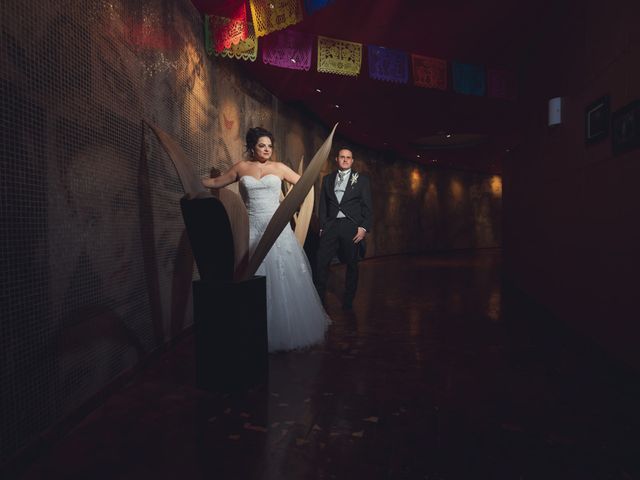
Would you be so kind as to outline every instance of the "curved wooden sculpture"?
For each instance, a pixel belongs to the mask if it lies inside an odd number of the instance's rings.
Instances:
[[[248,214],[244,203],[239,195],[227,189],[223,188],[218,191],[219,197],[227,212],[230,221],[233,234],[234,244],[234,279],[238,279],[238,273],[245,269],[249,260],[249,225]]]
[[[298,213],[294,214],[295,230],[295,234],[298,241],[301,246],[304,246],[313,210],[315,194],[313,185],[302,203]],[[302,176],[304,171],[304,159],[302,158],[299,165],[298,173]]]
[[[188,195],[192,198],[196,198],[200,194],[209,192],[204,187],[198,177],[194,175],[193,169],[184,152],[177,142],[172,137],[157,126],[145,119],[144,122],[150,127],[169,156],[177,172],[186,195]]]
[[[294,231],[295,235],[300,245],[304,246],[313,210],[314,200],[315,197],[313,185],[310,190],[299,209],[299,211],[293,214]],[[298,174],[302,177],[304,170],[304,157],[302,157],[298,169]],[[287,183],[286,191],[286,195],[280,194],[280,203],[284,200],[285,196],[289,194],[293,186]]]
[[[249,224],[247,210],[240,196],[227,189],[219,189],[217,197],[225,208],[231,226],[234,250],[234,272],[238,272],[247,268],[249,252]],[[157,126],[147,120],[143,120],[154,133],[169,156],[177,172],[185,192],[185,199],[195,199],[212,197],[211,193],[202,184],[200,178],[195,175],[192,166],[181,147],[172,137]]]
[[[330,134],[312,159],[305,172],[282,202],[272,217],[251,258],[250,258],[248,267],[238,275],[239,280],[246,279],[254,275],[260,265],[273,244],[311,189],[317,178],[329,155],[331,149],[333,137],[338,124],[336,124],[333,128]]]

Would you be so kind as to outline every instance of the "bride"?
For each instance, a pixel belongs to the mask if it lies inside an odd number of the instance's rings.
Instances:
[[[277,239],[257,271],[257,275],[266,275],[268,343],[270,352],[283,351],[306,347],[323,341],[330,320],[322,305],[312,280],[309,263],[291,228],[287,225]],[[252,254],[279,204],[282,179],[294,185],[301,177],[283,163],[271,161],[274,140],[273,133],[260,127],[248,129],[246,136],[246,149],[251,159],[238,163],[219,177],[202,179],[203,185],[208,188],[221,188],[238,181],[241,195],[248,211],[250,232],[249,237],[249,246]]]

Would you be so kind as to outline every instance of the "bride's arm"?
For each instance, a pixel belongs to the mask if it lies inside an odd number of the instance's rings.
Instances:
[[[282,163],[279,163],[278,165],[281,172],[283,176],[284,180],[293,185],[297,183],[300,178],[300,175],[299,175],[286,165]]]
[[[223,174],[217,177],[213,178],[203,178],[202,181],[203,186],[207,188],[212,188],[216,189],[224,187],[238,180],[238,164],[233,166],[233,167]]]

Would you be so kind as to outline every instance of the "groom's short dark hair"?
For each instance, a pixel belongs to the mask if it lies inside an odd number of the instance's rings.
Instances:
[[[335,157],[337,158],[339,154],[339,152],[343,150],[347,150],[351,152],[352,154],[352,158],[355,158],[355,156],[353,152],[353,149],[347,146],[341,146],[336,150],[336,154]]]

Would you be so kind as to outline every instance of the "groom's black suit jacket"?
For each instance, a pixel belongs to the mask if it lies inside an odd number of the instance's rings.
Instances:
[[[349,177],[347,183],[343,197],[340,203],[338,201],[334,191],[335,181],[337,173],[336,171],[325,176],[322,181],[319,209],[319,218],[320,228],[324,230],[336,219],[339,209],[346,215],[345,216],[354,222],[356,226],[365,228],[367,232],[371,232],[372,226],[372,205],[370,181],[369,177],[364,174],[357,174],[357,180],[353,180],[356,172],[352,169]]]

